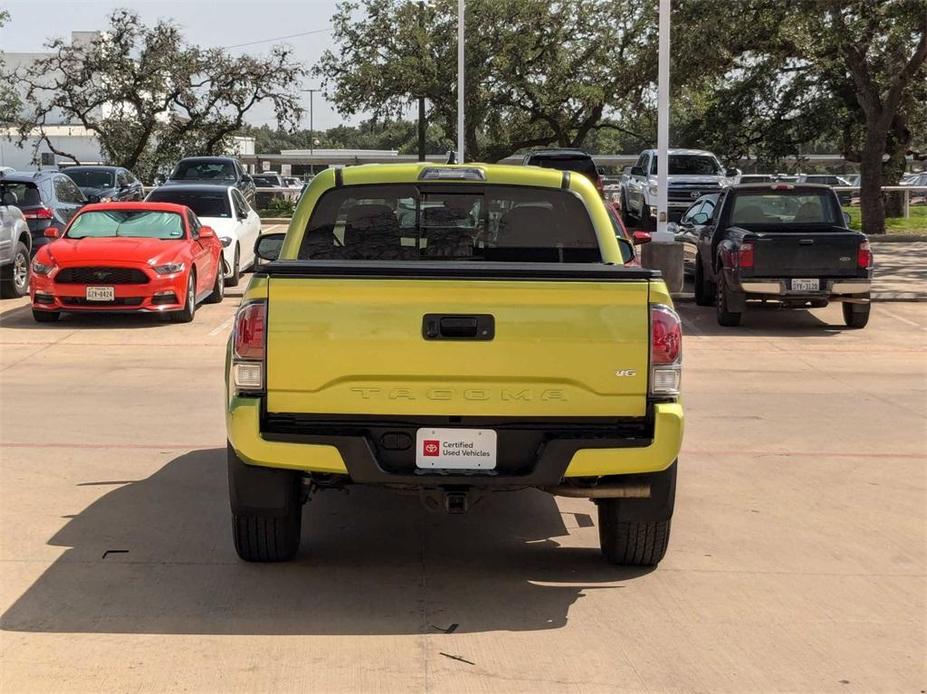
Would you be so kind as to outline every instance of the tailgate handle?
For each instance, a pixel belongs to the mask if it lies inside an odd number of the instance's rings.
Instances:
[[[494,317],[489,314],[466,315],[450,314],[426,314],[423,318],[422,335],[427,340],[492,340],[494,336]]]
[[[813,245],[814,243],[814,239],[800,239],[799,242],[800,245]]]

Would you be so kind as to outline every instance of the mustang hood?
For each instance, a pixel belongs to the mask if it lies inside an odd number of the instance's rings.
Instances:
[[[143,238],[106,238],[60,239],[45,247],[57,263],[65,265],[92,264],[103,262],[161,263],[170,261],[177,253],[180,240],[166,240]]]

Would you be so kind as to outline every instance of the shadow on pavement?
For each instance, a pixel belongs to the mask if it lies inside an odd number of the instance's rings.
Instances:
[[[825,309],[816,309],[826,313],[831,322],[823,320],[809,310],[799,309],[781,309],[772,304],[764,305],[749,305],[744,313],[741,326],[737,327],[724,327],[717,324],[715,307],[702,307],[690,302],[678,302],[676,308],[684,322],[683,333],[708,336],[747,337],[763,336],[768,337],[832,337],[846,330],[839,304],[833,304]]]
[[[416,497],[370,488],[355,488],[348,493],[329,491],[315,496],[304,509],[302,550],[292,564],[245,564],[235,557],[230,530],[224,448],[183,454],[146,479],[134,482],[85,480],[83,485],[119,485],[70,520],[49,543],[69,548],[1,617],[3,630],[66,633],[291,634],[398,634],[437,633],[457,623],[456,632],[553,629],[565,625],[571,605],[590,589],[616,589],[615,582],[642,576],[646,571],[619,570],[604,563],[590,529],[587,548],[562,548],[554,538],[569,534],[553,498],[535,490],[489,496],[465,516],[434,515],[424,510]],[[571,514],[580,528],[592,526],[591,515]]]

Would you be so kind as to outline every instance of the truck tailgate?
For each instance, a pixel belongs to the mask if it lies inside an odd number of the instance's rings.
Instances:
[[[779,233],[755,233],[756,238],[753,275],[767,277],[830,277],[853,276],[857,275],[857,252],[861,236],[851,232],[804,232],[796,231]]]
[[[386,281],[330,277],[270,276],[268,289],[267,404],[268,412],[361,415],[529,416],[533,417],[644,416],[647,409],[649,330],[648,284],[647,280],[599,281],[393,279]],[[491,315],[495,321],[493,339],[426,339],[422,325],[426,314],[457,316]]]

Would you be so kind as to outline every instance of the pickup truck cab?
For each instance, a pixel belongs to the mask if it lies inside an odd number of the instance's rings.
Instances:
[[[659,273],[624,265],[619,241],[600,195],[585,176],[541,168],[473,164],[461,165],[395,164],[329,169],[319,174],[302,197],[287,233],[261,237],[255,252],[268,263],[259,266],[245,292],[228,348],[227,397],[228,464],[235,547],[245,561],[279,561],[291,558],[299,547],[301,506],[314,492],[359,483],[416,492],[428,509],[460,514],[486,493],[535,488],[560,495],[593,499],[598,505],[601,549],[611,563],[654,566],[664,556],[669,536],[683,423],[679,393],[681,373],[681,324]]]
[[[826,185],[782,183],[744,184],[699,199],[685,214],[677,230],[677,238],[696,247],[694,277],[696,303],[705,306],[715,303],[719,325],[738,326],[749,302],[776,302],[784,308],[810,308],[826,306],[831,301],[842,302],[844,322],[850,328],[863,328],[868,322],[873,257],[865,234],[848,229],[836,193]]]
[[[718,192],[732,184],[740,172],[736,169],[724,169],[715,155],[708,151],[689,149],[669,149],[668,154],[669,161],[667,201],[668,221],[677,221],[696,199],[703,195]],[[622,182],[619,196],[626,223],[638,228],[651,230],[656,228],[658,152],[652,149],[643,151]]]

